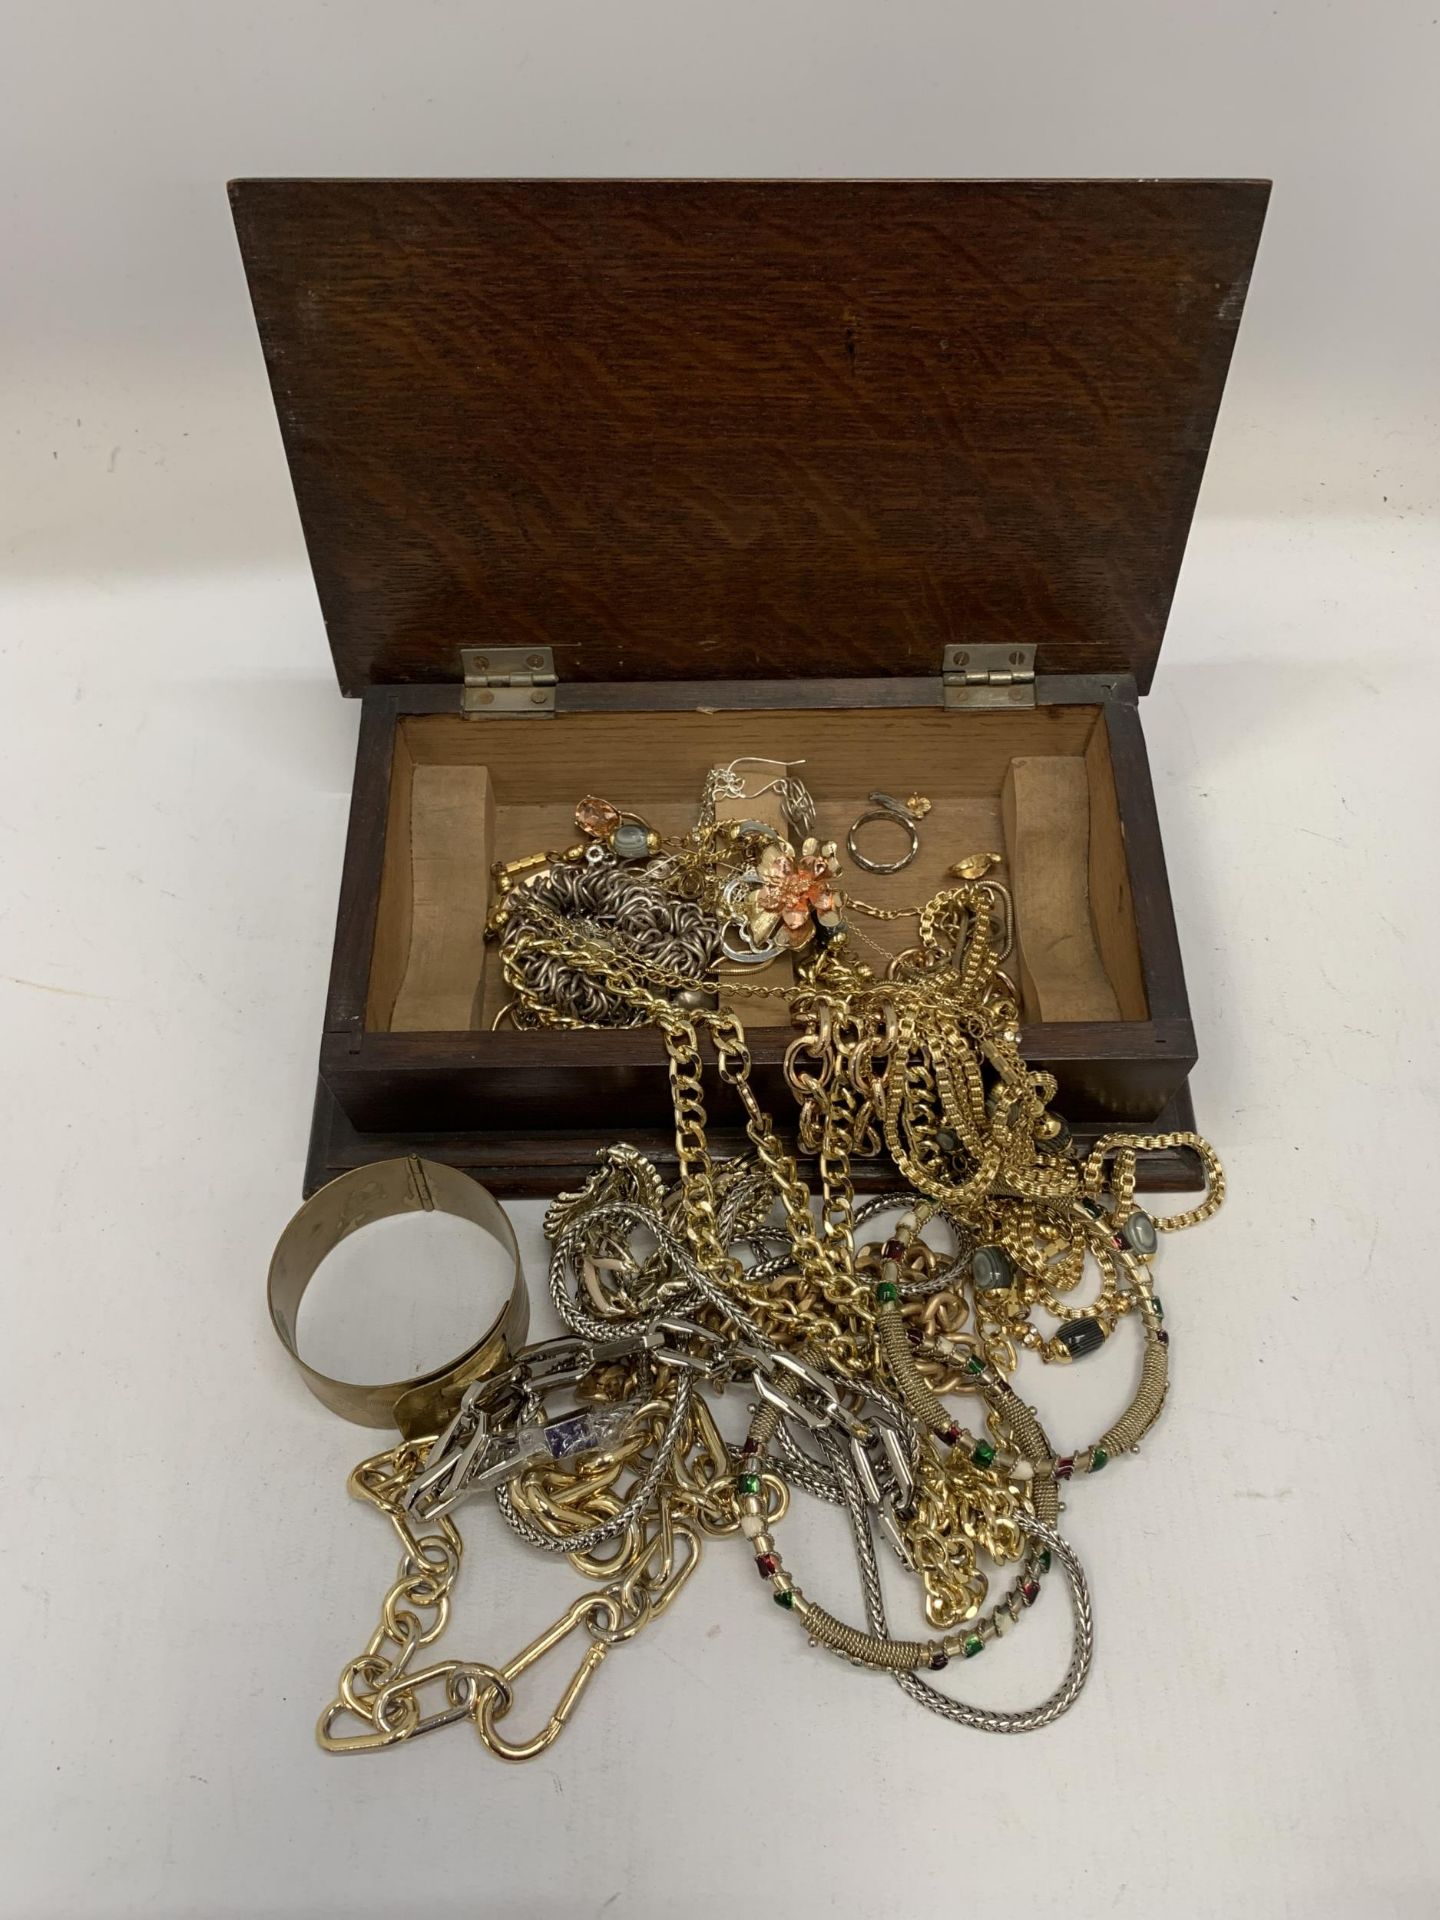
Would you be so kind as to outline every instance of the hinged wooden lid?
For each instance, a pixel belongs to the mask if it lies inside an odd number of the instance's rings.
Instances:
[[[460,678],[462,646],[549,646],[564,680],[938,674],[945,644],[1036,644],[1039,672],[1154,671],[1269,192],[1265,182],[733,182],[244,180],[231,186],[233,208],[304,529],[341,685]]]

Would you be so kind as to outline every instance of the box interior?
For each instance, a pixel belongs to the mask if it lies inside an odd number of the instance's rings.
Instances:
[[[1098,706],[1041,706],[1031,710],[969,713],[926,709],[579,713],[529,721],[421,713],[400,718],[395,739],[385,850],[366,1011],[367,1031],[488,1031],[507,1005],[495,946],[482,938],[492,863],[577,844],[573,807],[586,792],[601,795],[670,836],[693,826],[707,770],[746,754],[791,762],[817,800],[817,834],[841,844],[842,889],[882,908],[920,906],[946,884],[947,868],[967,855],[997,851],[1003,860],[992,875],[1013,889],[1017,948],[1007,965],[1027,1022],[1148,1018],[1144,975],[1103,712]],[[880,875],[858,870],[845,854],[845,836],[875,790],[927,796],[932,810],[919,822],[920,854],[899,874]],[[914,919],[882,921],[850,913],[860,953],[877,965],[914,941]],[[904,849],[900,831],[882,825],[865,831],[861,849],[885,860]]]

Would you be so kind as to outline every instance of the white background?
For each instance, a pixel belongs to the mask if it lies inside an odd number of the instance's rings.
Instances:
[[[1436,1803],[1436,1117],[1437,115],[1440,39],[1434,4],[1241,3],[655,4],[12,4],[3,7],[3,297],[0,998],[5,1256],[1,1908],[7,1915],[881,1913],[1432,1915],[1440,1904]],[[681,1606],[607,1665],[561,1744],[532,1768],[503,1770],[462,1729],[366,1760],[321,1757],[309,1729],[343,1659],[362,1645],[392,1558],[384,1525],[343,1498],[344,1473],[367,1443],[306,1398],[271,1337],[261,1299],[268,1248],[298,1196],[356,719],[335,693],[227,215],[225,177],[253,173],[1274,175],[1277,191],[1147,725],[1202,1052],[1196,1106],[1229,1165],[1233,1198],[1218,1222],[1163,1249],[1178,1384],[1155,1444],[1076,1496],[1066,1521],[1093,1568],[1099,1651],[1091,1690],[1059,1727],[1017,1742],[959,1734],[788,1636],[738,1549],[716,1546]],[[473,1655],[510,1651],[569,1595],[569,1572],[532,1563],[477,1512],[452,1637]],[[1048,1689],[1062,1660],[1057,1608],[961,1677],[975,1695],[1015,1705]],[[804,1578],[849,1603],[842,1552],[819,1518],[799,1516],[791,1541]],[[1047,1402],[1084,1437],[1083,1384]]]

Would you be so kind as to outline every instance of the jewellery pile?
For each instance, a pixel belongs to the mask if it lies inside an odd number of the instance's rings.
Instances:
[[[957,863],[953,883],[917,909],[874,909],[842,890],[836,845],[813,838],[814,802],[791,773],[772,781],[793,839],[757,818],[717,819],[719,799],[751,801],[735,764],[711,772],[693,831],[668,841],[605,800],[580,801],[577,846],[498,867],[491,927],[518,1029],[653,1024],[664,1038],[674,1104],[677,1177],[671,1185],[632,1147],[609,1147],[585,1185],[549,1208],[550,1296],[566,1334],[520,1349],[466,1385],[450,1420],[360,1464],[349,1485],[393,1524],[403,1556],[373,1636],[344,1670],[318,1731],[329,1751],[380,1749],[464,1719],[498,1758],[527,1759],[554,1742],[602,1661],[671,1605],[712,1537],[741,1536],[772,1601],[815,1646],[890,1677],[917,1703],[962,1725],[1006,1733],[1042,1728],[1073,1705],[1091,1668],[1091,1606],[1082,1566],[1058,1529],[1063,1483],[1090,1478],[1140,1445],[1168,1392],[1169,1337],[1151,1276],[1160,1235],[1201,1222],[1222,1203],[1224,1175],[1209,1145],[1192,1134],[1104,1136],[1082,1157],[1051,1105],[1055,1083],[1020,1057],[1019,994],[1001,967],[1010,937],[1009,899],[984,854]],[[463,1550],[454,1510],[488,1493],[511,1531],[592,1582],[555,1622],[508,1661],[424,1660],[446,1626]],[[1007,1713],[965,1705],[930,1677],[1009,1635],[1057,1580],[1068,1595],[1073,1651],[1059,1687],[1037,1706]],[[1056,1445],[1013,1379],[1023,1351],[1061,1369],[1081,1361],[1129,1324],[1139,1381],[1128,1406],[1093,1440]],[[777,1544],[792,1495],[842,1508],[857,1559],[864,1623],[851,1624],[803,1590]],[[746,1033],[729,1000],[747,994],[784,996],[794,1030],[784,1061],[802,1149],[818,1167],[818,1212],[794,1156],[754,1091]],[[1194,1209],[1155,1219],[1135,1204],[1137,1163],[1146,1151],[1184,1145],[1200,1156],[1209,1190]],[[505,1730],[525,1672],[573,1632],[584,1647],[578,1667],[538,1732],[524,1739]],[[712,1153],[701,1080],[707,1053],[744,1112],[748,1151],[727,1159]],[[928,1633],[893,1636],[881,1588],[876,1540],[914,1580]],[[915,918],[915,943],[881,967],[857,957],[864,917]],[[853,1164],[885,1155],[898,1172],[896,1191],[857,1201]],[[743,1441],[726,1443],[710,1402],[726,1388],[751,1410]],[[794,985],[771,986],[747,972],[786,952]],[[916,795],[893,817],[913,836],[925,810]]]

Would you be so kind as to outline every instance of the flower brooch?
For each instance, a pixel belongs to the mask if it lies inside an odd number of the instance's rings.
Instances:
[[[721,943],[727,959],[757,966],[816,942],[824,944],[842,928],[840,897],[834,881],[839,870],[835,844],[806,837],[797,853],[792,845],[776,836],[767,840],[751,867],[728,883],[723,894],[732,916]]]

